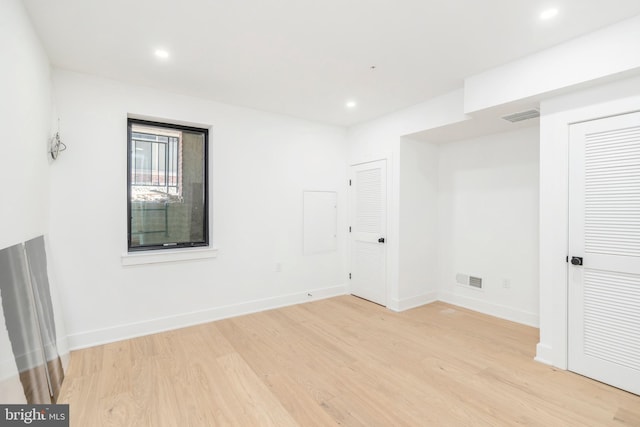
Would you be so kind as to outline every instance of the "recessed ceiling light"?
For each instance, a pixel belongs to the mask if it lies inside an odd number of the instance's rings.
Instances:
[[[539,16],[541,20],[548,20],[555,17],[558,13],[559,12],[557,8],[551,8],[543,11]]]
[[[352,109],[356,107],[357,105],[357,103],[355,101],[351,100],[345,103],[346,108]]]
[[[169,55],[169,52],[163,49],[156,49],[155,52],[154,51],[156,57],[162,59],[168,59]]]

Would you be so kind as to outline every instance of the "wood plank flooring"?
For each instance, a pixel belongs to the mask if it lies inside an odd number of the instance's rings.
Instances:
[[[437,302],[398,314],[350,295],[205,324],[73,352],[70,366],[58,402],[70,404],[71,426],[297,426],[514,426],[640,426],[640,397],[565,371],[558,370],[532,361],[539,330]]]

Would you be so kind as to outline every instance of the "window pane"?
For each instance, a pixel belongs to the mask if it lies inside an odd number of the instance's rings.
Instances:
[[[208,244],[208,224],[206,184],[207,130],[190,128],[146,122],[129,119],[130,170],[129,175],[129,250],[154,249],[191,246],[202,246]]]
[[[204,162],[202,161],[204,153],[204,135],[184,131],[182,152],[185,166],[182,175],[182,181],[183,195],[187,208],[183,213],[183,222],[192,224],[189,228],[189,239],[193,241],[203,241],[205,236],[202,235],[204,222],[205,188],[203,179],[204,173]]]

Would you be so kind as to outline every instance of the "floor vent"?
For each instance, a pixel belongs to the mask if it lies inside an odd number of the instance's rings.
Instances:
[[[540,113],[538,109],[534,109],[507,115],[502,117],[502,119],[506,120],[513,123],[540,117]]]

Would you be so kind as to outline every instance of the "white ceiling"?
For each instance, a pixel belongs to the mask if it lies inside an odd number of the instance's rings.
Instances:
[[[461,87],[466,77],[640,13],[640,0],[249,0],[23,0],[54,66],[230,103],[337,125],[352,125],[420,102]],[[538,18],[539,13],[548,6],[556,6],[561,12],[555,20],[542,22]],[[172,57],[162,63],[152,53],[158,46],[167,49]],[[343,106],[348,99],[355,99],[359,106],[349,111]]]

